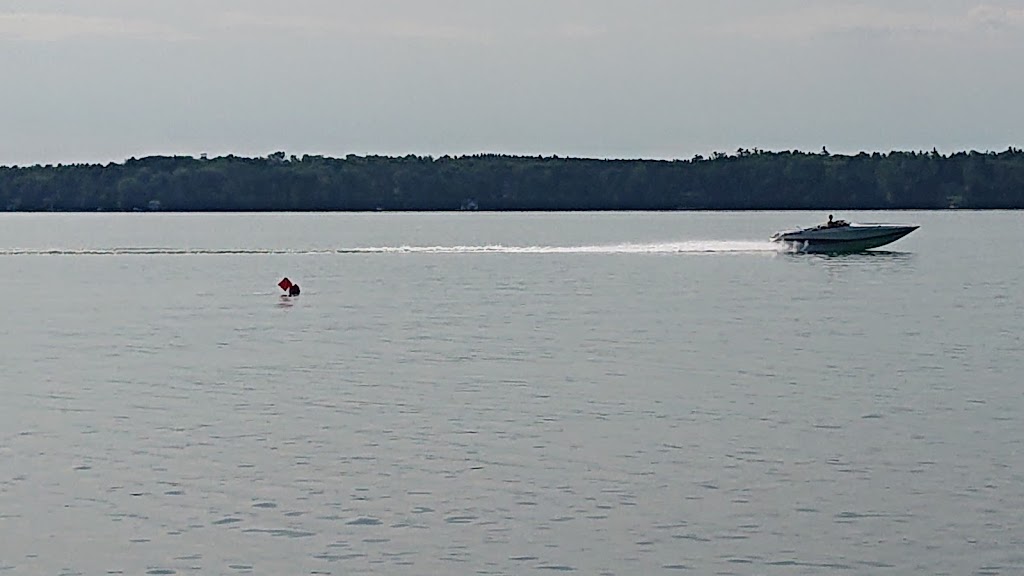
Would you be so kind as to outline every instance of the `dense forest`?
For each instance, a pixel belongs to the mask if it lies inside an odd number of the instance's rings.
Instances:
[[[792,151],[776,152],[743,149],[684,160],[613,160],[495,155],[424,157],[348,156],[344,158],[305,155],[298,157],[279,152],[261,158],[164,156],[132,158],[122,163],[0,167],[0,206],[9,211],[122,211],[145,210],[188,211],[358,211],[381,210],[630,210],[867,209],[1024,208],[1024,152],[1012,147],[1004,152],[898,152],[849,155]]]

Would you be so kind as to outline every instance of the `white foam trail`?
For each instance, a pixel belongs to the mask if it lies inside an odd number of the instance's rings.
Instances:
[[[778,251],[778,246],[768,242],[744,241],[687,241],[664,243],[630,243],[602,245],[556,246],[517,246],[495,245],[469,246],[408,246],[357,248],[347,251],[357,253],[421,253],[444,254],[481,254],[486,253],[509,254],[658,254],[772,252]]]
[[[141,248],[123,247],[107,249],[18,249],[0,250],[0,255],[8,256],[25,255],[319,255],[342,254],[647,254],[756,253],[779,252],[779,245],[771,242],[694,240],[689,241],[658,243],[626,243],[603,245],[555,246],[536,245],[514,246],[500,245],[412,246],[414,245],[345,248],[339,249],[309,249],[305,250],[265,249]]]
[[[100,256],[123,255],[249,255],[266,254],[301,255],[334,254],[341,253],[337,250],[283,249],[233,249],[147,248],[117,247],[119,248],[99,248],[83,249],[61,248],[37,249],[18,249],[0,250],[0,256],[39,255],[69,255],[76,256],[95,255]]]

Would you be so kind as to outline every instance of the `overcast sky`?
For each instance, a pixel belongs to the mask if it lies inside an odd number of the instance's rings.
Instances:
[[[0,165],[109,161],[154,154],[264,155],[281,149],[290,154],[465,154],[482,152],[625,158],[682,158],[741,148],[820,150],[823,145],[834,153],[899,150],[1000,150],[1024,144],[1024,0],[275,0],[0,0]]]

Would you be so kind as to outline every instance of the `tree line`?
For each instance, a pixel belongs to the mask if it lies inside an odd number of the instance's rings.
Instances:
[[[186,211],[287,211],[456,210],[461,209],[542,211],[555,210],[939,209],[952,208],[989,209],[1024,209],[1024,152],[1012,147],[1002,152],[897,152],[848,155],[786,151],[740,150],[681,160],[617,160],[484,154],[460,156],[347,156],[343,158],[310,155],[288,156],[282,151],[263,157],[152,156],[105,164],[71,164],[0,167],[0,207],[10,211],[124,211],[147,210]]]

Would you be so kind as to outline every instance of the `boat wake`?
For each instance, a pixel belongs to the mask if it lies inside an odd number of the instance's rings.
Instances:
[[[441,254],[625,254],[667,254],[712,253],[777,252],[778,248],[769,242],[719,241],[685,241],[664,243],[630,243],[599,245],[557,246],[517,246],[495,245],[467,246],[408,246],[365,248],[358,248],[345,251],[352,253],[418,253]]]
[[[778,253],[780,249],[779,245],[765,241],[694,241],[655,243],[628,243],[601,245],[555,246],[534,245],[530,246],[484,245],[426,246],[409,245],[326,249],[218,249],[196,248],[122,247],[105,249],[78,249],[64,248],[0,250],[0,256],[80,255],[85,256],[157,255],[296,255],[367,254],[694,254],[741,253]]]

